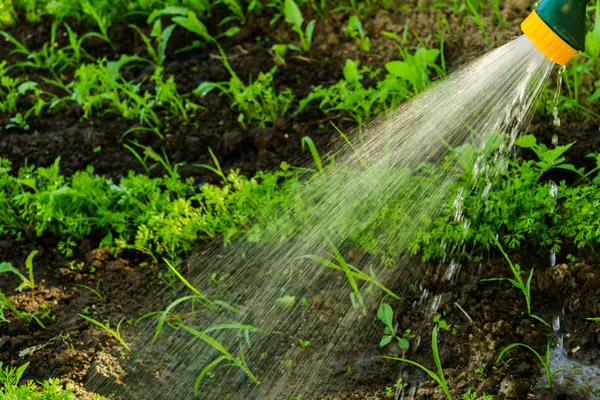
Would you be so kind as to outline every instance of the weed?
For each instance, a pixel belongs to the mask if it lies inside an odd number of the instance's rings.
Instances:
[[[550,343],[548,343],[546,348],[545,357],[543,357],[535,350],[529,346],[521,343],[513,343],[503,349],[497,359],[497,362],[501,361],[504,355],[509,351],[515,348],[520,347],[530,351],[539,360],[543,367],[546,375],[547,383],[547,388],[552,388],[553,384],[553,378],[556,373],[562,371],[569,369],[567,368],[559,368],[551,371],[551,360]]]
[[[472,392],[474,391],[469,390],[461,396],[461,399],[466,400],[476,400],[480,397],[477,392]],[[484,393],[481,397],[481,400],[493,400],[493,396],[489,395],[488,395]]]
[[[313,141],[310,137],[303,137],[301,141],[301,145],[303,152],[307,146],[314,161],[319,173],[324,174],[323,164],[319,153]]]
[[[429,375],[441,388],[446,396],[448,400],[452,400],[453,399],[449,391],[442,366],[439,354],[438,346],[437,337],[439,331],[439,327],[435,326],[432,333],[432,350],[433,356],[437,371],[437,373],[430,370],[424,366],[416,362],[403,358],[398,358],[394,357],[384,356],[384,358],[398,361],[412,365],[417,367]]]
[[[553,169],[561,169],[573,172],[583,177],[583,168],[578,169],[571,164],[565,163],[565,159],[563,156],[576,142],[561,146],[557,146],[553,149],[548,149],[546,145],[537,143],[536,137],[532,135],[525,135],[516,140],[515,144],[523,148],[530,149],[535,153],[538,158],[536,165],[538,169],[538,174],[537,181],[539,181],[545,173]]]
[[[119,342],[124,349],[130,352],[132,351],[131,347],[124,341],[121,335],[120,330],[120,326],[124,319],[121,319],[117,325],[116,329],[110,328],[110,321],[104,324],[90,317],[83,314],[78,314],[80,317],[89,322],[104,330],[108,335],[112,337]]]
[[[299,343],[302,348],[305,348],[310,346],[311,344],[311,342],[307,340],[304,340],[300,338],[298,338]]]

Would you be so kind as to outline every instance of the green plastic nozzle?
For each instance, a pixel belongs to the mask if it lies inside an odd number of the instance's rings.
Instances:
[[[576,50],[585,51],[586,21],[586,6],[589,0],[542,0],[535,5],[538,14],[543,21],[561,38]]]

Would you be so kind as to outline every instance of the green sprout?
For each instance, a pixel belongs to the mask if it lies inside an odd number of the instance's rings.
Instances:
[[[435,326],[432,333],[432,350],[433,356],[437,371],[437,373],[430,370],[424,366],[416,362],[403,358],[398,358],[394,357],[384,356],[384,358],[393,360],[398,361],[409,364],[417,367],[429,375],[441,388],[446,396],[448,400],[454,400],[449,390],[445,377],[439,354],[438,346],[437,337],[439,331],[439,327]]]
[[[558,368],[554,370],[551,370],[551,358],[550,343],[547,343],[545,358],[533,348],[525,344],[521,343],[513,343],[502,350],[497,359],[497,362],[501,361],[504,355],[511,350],[515,348],[520,347],[530,351],[539,360],[543,367],[545,372],[546,376],[548,382],[546,386],[548,388],[552,388],[553,384],[553,378],[555,374],[561,371],[567,370],[569,368]]]

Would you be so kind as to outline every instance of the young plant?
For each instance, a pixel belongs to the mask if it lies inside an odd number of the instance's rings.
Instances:
[[[369,37],[365,33],[363,26],[360,20],[356,15],[352,15],[349,20],[345,32],[346,36],[350,36],[360,41],[362,48],[365,52],[370,52],[371,47],[371,43]]]
[[[83,314],[78,314],[80,317],[89,322],[104,330],[109,336],[111,336],[120,343],[123,348],[129,352],[133,351],[131,348],[123,339],[120,332],[120,326],[124,319],[119,322],[115,330],[110,327],[110,321],[104,324],[94,319]]]
[[[563,156],[575,143],[575,142],[565,145],[557,146],[553,149],[548,149],[546,145],[539,143],[534,135],[524,135],[516,140],[515,144],[520,147],[532,150],[538,158],[536,165],[539,171],[537,181],[539,181],[545,173],[553,169],[561,169],[573,172],[583,177],[584,168],[577,169],[574,165],[565,163],[565,159]]]
[[[269,72],[265,73],[261,72],[256,80],[245,85],[234,75],[229,82],[217,83],[204,82],[196,89],[194,93],[201,96],[204,96],[217,87],[222,94],[228,95],[232,102],[232,107],[240,112],[237,120],[245,129],[248,124],[256,124],[263,129],[271,125],[285,115],[294,99],[291,89],[287,88],[278,93],[273,82],[274,75],[278,67],[273,67]]]
[[[404,61],[394,61],[388,62],[385,66],[386,70],[392,75],[405,81],[408,85],[409,89],[417,93],[423,91],[431,81],[431,70],[443,76],[444,72],[436,63],[440,55],[440,50],[436,49],[428,49],[423,47],[419,47],[414,54],[410,54],[408,50],[404,48],[399,48]]]
[[[388,295],[395,299],[401,299],[396,295],[375,279],[373,271],[371,271],[371,276],[365,273],[356,267],[347,263],[340,252],[331,241],[329,244],[334,257],[337,262],[337,264],[325,258],[315,255],[305,255],[303,257],[314,261],[326,267],[344,272],[352,291],[350,295],[351,301],[355,309],[361,308],[363,315],[367,316],[367,310],[356,280],[361,280],[375,285]]]
[[[490,282],[497,281],[507,281],[522,292],[526,300],[527,312],[529,316],[541,322],[545,325],[550,326],[547,322],[537,315],[531,313],[531,281],[535,270],[532,268],[526,281],[523,280],[522,273],[523,272],[518,264],[513,264],[509,257],[497,239],[495,239],[496,245],[508,263],[514,278],[499,278],[485,279],[484,281]]]
[[[437,336],[439,331],[439,327],[435,326],[432,333],[432,352],[437,371],[437,373],[430,370],[424,366],[416,362],[403,358],[398,358],[394,357],[384,356],[384,358],[393,360],[398,361],[409,364],[417,367],[429,375],[441,388],[446,396],[448,400],[454,400],[449,390],[444,374],[443,368],[441,364],[438,347]]]
[[[554,370],[551,369],[551,358],[550,343],[547,344],[546,350],[545,357],[542,357],[536,350],[529,346],[522,343],[513,343],[503,349],[497,359],[497,362],[500,362],[505,354],[511,350],[515,348],[520,347],[530,351],[539,360],[543,367],[545,372],[547,381],[546,387],[549,389],[553,387],[553,378],[555,374],[561,371],[567,370],[569,368],[558,368]]]
[[[286,22],[292,25],[292,29],[298,34],[301,44],[301,50],[308,52],[310,51],[312,44],[312,39],[316,22],[314,19],[308,23],[305,30],[302,28],[304,20],[303,16],[297,4],[294,0],[284,0],[284,14]],[[300,49],[293,45],[290,45],[292,49],[300,51]]]
[[[248,365],[243,352],[243,348],[240,344],[240,349],[239,356],[235,357],[218,341],[206,333],[213,331],[223,329],[223,327],[214,327],[204,331],[199,331],[183,324],[179,324],[179,327],[190,333],[198,339],[204,342],[220,353],[221,355],[203,368],[200,372],[196,380],[194,390],[195,395],[198,396],[200,392],[200,386],[203,379],[211,370],[223,362],[227,362],[227,365],[236,367],[243,371],[253,383],[258,384],[259,382]],[[248,329],[254,330],[257,328],[234,324],[229,328],[244,330],[248,331]]]
[[[394,315],[392,307],[386,303],[381,303],[378,310],[377,315],[378,319],[385,324],[384,335],[379,343],[380,347],[384,347],[394,340],[398,341],[398,345],[401,350],[407,350],[410,346],[409,341],[404,337],[398,336],[396,326],[394,325],[394,321],[393,317]]]
[[[139,34],[146,46],[146,49],[150,57],[150,62],[156,67],[161,67],[166,59],[166,52],[168,43],[176,26],[175,24],[171,24],[163,29],[161,20],[159,17],[154,23],[149,37],[145,35],[141,29],[135,25],[130,25],[131,28],[135,30]],[[153,38],[156,44],[156,49],[153,44],[151,38]]]
[[[6,296],[0,290],[0,314],[2,317],[0,319],[2,322],[9,323],[9,320],[5,316],[3,310],[7,309],[19,319],[27,326],[30,326],[32,322],[36,322],[41,328],[45,329],[45,326],[40,319],[33,313],[22,312],[18,310]]]

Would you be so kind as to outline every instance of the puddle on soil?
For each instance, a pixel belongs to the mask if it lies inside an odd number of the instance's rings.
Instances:
[[[589,365],[572,358],[564,347],[560,345],[551,350],[551,371],[561,370],[554,375],[553,384],[553,388],[541,392],[538,398],[543,399],[555,399],[559,398],[578,399],[596,399],[600,397],[598,389],[600,386],[600,365]],[[544,378],[539,381],[541,385],[547,385],[547,380],[544,374]]]

